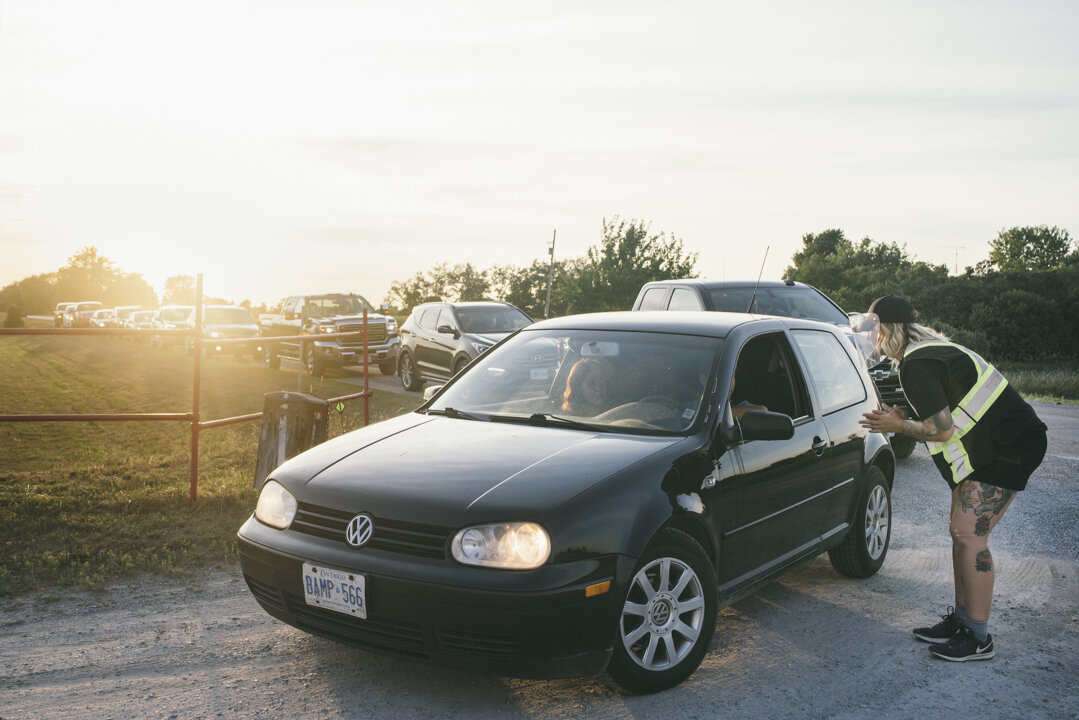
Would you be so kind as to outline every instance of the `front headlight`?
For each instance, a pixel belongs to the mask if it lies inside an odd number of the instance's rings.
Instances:
[[[461,564],[519,570],[527,570],[539,567],[545,563],[550,553],[550,541],[546,531],[539,524],[515,522],[476,526],[463,529],[457,533],[452,542],[452,555]]]
[[[296,514],[297,502],[294,496],[279,483],[273,480],[268,480],[264,485],[258,500],[255,511],[255,517],[262,523],[278,529],[284,529],[288,527]]]
[[[319,333],[333,333],[338,331],[335,326],[330,325],[328,326],[319,326]]]
[[[488,350],[491,346],[490,344],[471,342],[470,344],[473,348],[477,354],[481,354]]]

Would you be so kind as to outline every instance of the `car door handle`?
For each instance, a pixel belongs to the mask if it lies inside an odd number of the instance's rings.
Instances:
[[[815,454],[819,457],[821,457],[827,447],[827,442],[823,440],[819,437],[814,437],[814,441],[812,447]]]

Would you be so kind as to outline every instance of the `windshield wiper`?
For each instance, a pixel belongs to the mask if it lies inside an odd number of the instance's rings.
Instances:
[[[490,420],[494,422],[510,422],[535,425],[547,427],[552,425],[596,432],[611,432],[611,428],[601,425],[588,423],[548,413],[534,413],[529,416],[513,415],[491,415]]]
[[[484,421],[484,418],[462,411],[456,409],[452,407],[446,407],[443,409],[427,409],[428,414],[444,415],[451,418],[458,419],[462,419],[478,421]]]

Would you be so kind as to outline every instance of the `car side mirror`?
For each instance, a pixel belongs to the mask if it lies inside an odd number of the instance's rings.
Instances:
[[[379,307],[380,312],[384,314],[388,313],[390,307],[388,303],[382,303]]]
[[[453,327],[447,324],[438,326],[437,332],[441,334],[448,334],[452,335],[455,339],[459,337],[458,331]]]
[[[724,425],[722,432],[722,438],[725,444],[729,447],[751,440],[788,440],[794,436],[793,420],[786,414],[769,411],[752,410],[745,413],[740,420],[730,425]]]

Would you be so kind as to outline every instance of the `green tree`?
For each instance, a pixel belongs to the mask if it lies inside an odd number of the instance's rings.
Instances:
[[[182,305],[194,305],[196,298],[196,279],[188,275],[178,275],[166,278],[162,304],[168,305],[175,304]]]
[[[997,237],[990,242],[989,265],[1002,272],[1010,272],[1052,270],[1063,266],[1069,259],[1069,254],[1074,257],[1071,239],[1067,231],[1055,227],[1041,226],[1013,227],[999,232]],[[981,269],[985,270],[984,264]]]
[[[627,221],[615,216],[611,221],[603,220],[603,235],[600,244],[589,248],[585,257],[578,262],[569,264],[567,282],[570,286],[567,311],[572,313],[630,309],[643,283],[656,280],[696,277],[697,253],[686,253],[682,240],[664,233],[650,234],[650,224],[636,220]]]

